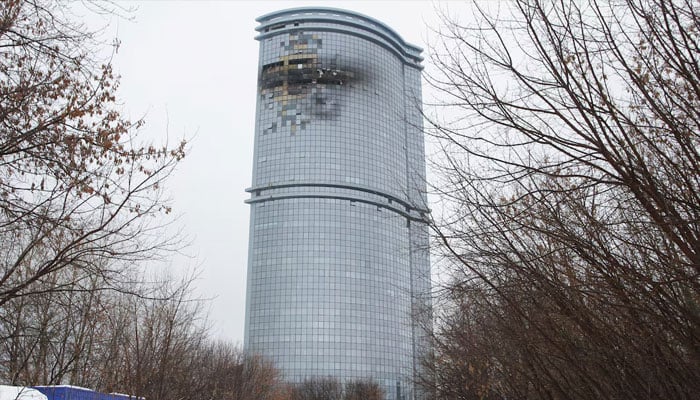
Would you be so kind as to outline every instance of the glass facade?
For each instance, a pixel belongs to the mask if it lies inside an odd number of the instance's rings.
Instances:
[[[426,214],[424,145],[420,109],[421,49],[404,42],[393,30],[372,18],[342,10],[323,8],[299,8],[272,13],[258,18],[260,50],[253,177],[250,200],[251,212],[245,339],[246,350],[270,358],[289,381],[331,376],[342,380],[371,378],[382,385],[389,399],[411,399],[415,397],[412,383],[419,351],[425,348],[413,314],[429,304],[430,276]]]

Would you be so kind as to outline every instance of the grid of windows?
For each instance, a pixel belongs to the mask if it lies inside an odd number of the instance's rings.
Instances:
[[[420,129],[420,66],[402,53],[415,51],[388,34],[389,29],[358,15],[331,13],[321,9],[295,13],[276,15],[274,25],[261,16],[259,80],[251,212],[245,346],[250,351],[269,357],[291,382],[314,376],[334,376],[341,379],[372,378],[383,385],[388,398],[396,398],[399,386],[404,399],[412,398],[411,382],[420,336],[410,318],[416,300],[429,291],[429,262],[427,254],[428,231],[418,217],[425,209],[425,174],[423,140]]]
[[[256,221],[252,229],[252,254],[261,261],[250,272],[249,288],[251,292],[248,347],[272,355],[276,363],[294,380],[314,375],[335,375],[351,378],[394,376],[407,376],[411,371],[411,333],[406,328],[410,323],[406,310],[410,309],[410,297],[408,231],[403,218],[393,213],[383,213],[375,208],[361,203],[350,206],[344,200],[303,198],[255,204]]]

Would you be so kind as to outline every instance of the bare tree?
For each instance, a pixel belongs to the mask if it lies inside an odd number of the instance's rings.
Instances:
[[[279,373],[272,363],[258,356],[245,354],[241,349],[224,342],[212,342],[206,349],[202,361],[205,367],[201,376],[202,380],[207,387],[205,393],[210,394],[212,398],[231,400],[281,400],[286,399],[286,385],[282,381]]]
[[[95,288],[96,280],[65,278],[71,281],[71,287],[60,283],[64,275],[75,272],[65,268],[60,273],[51,275],[56,281],[51,284],[44,282],[46,291],[45,295],[24,296],[13,299],[4,305],[5,316],[0,321],[0,334],[3,344],[0,348],[0,358],[3,366],[0,370],[0,377],[14,384],[58,384],[67,379],[80,383],[90,380],[90,366],[91,353],[104,335],[102,331],[104,326],[101,322],[106,295]],[[53,290],[59,285],[61,290]]]
[[[109,311],[121,307],[119,292],[145,296],[147,288],[138,281],[138,262],[157,258],[179,247],[178,239],[164,234],[163,216],[171,211],[161,189],[164,181],[184,154],[184,141],[173,147],[144,144],[137,135],[144,121],[128,121],[120,115],[116,95],[119,79],[113,75],[110,60],[97,56],[103,47],[95,35],[69,17],[69,5],[48,0],[10,1],[0,3],[0,337],[2,342],[0,374],[7,380],[22,384],[72,383],[99,386],[102,378],[96,360],[104,361],[105,349],[112,349]]]
[[[439,182],[435,185],[444,201],[444,214],[433,223],[450,280],[444,291],[435,342],[436,356],[427,363],[435,379],[430,386],[441,398],[692,398],[700,389],[700,279],[700,155],[698,151],[700,127],[699,3],[688,1],[633,0],[618,2],[554,2],[474,3],[475,24],[464,25],[446,16],[441,45],[432,52],[439,72],[428,79],[446,100],[444,115],[457,122],[433,121],[433,134],[444,151],[438,160]]]
[[[291,396],[291,400],[334,400],[341,399],[343,392],[343,386],[336,378],[328,377],[316,377],[314,378],[309,378],[293,386]]]
[[[163,216],[171,211],[162,191],[164,181],[184,155],[184,141],[172,147],[144,144],[137,135],[144,122],[123,119],[115,96],[119,78],[112,74],[111,60],[98,57],[103,47],[96,36],[68,16],[71,5],[49,0],[12,0],[0,4],[0,378],[18,384],[70,384],[92,387],[105,392],[124,392],[153,399],[168,398],[279,399],[286,393],[272,364],[257,357],[245,356],[239,348],[209,339],[201,301],[191,298],[191,277],[179,282],[165,276],[159,284],[148,284],[139,270],[140,262],[154,260],[179,247],[178,239],[164,234]],[[111,5],[87,3],[94,12],[111,12]]]
[[[306,379],[299,383],[290,386],[289,400],[380,400],[384,399],[384,391],[373,379],[359,379],[348,381],[344,384],[337,379],[332,377],[315,377]]]
[[[343,396],[343,400],[384,400],[384,392],[378,383],[370,379],[365,380],[357,380],[346,382],[344,386]]]
[[[170,209],[161,192],[163,182],[184,154],[184,141],[174,147],[141,145],[136,133],[144,121],[131,122],[120,116],[115,96],[118,80],[113,74],[109,60],[100,61],[95,55],[100,48],[93,35],[65,16],[66,5],[50,1],[11,1],[0,4],[0,307],[14,298],[44,291],[42,280],[69,266],[80,272],[76,277],[99,276],[107,287],[120,279],[119,269],[122,265],[161,255],[161,251],[176,248],[177,244],[160,232],[154,215],[169,213]]]
[[[0,343],[0,379],[20,385],[68,384],[94,388],[103,392],[120,392],[148,398],[194,398],[264,400],[284,400],[288,391],[273,364],[259,357],[245,355],[241,349],[228,343],[214,340],[209,336],[202,301],[191,296],[193,279],[188,278],[178,281],[166,276],[159,278],[159,292],[146,291],[151,286],[141,283],[129,293],[94,289],[89,283],[70,280],[74,286],[61,291],[49,290],[42,296],[20,296],[7,303],[12,319],[0,321],[0,328],[5,337]],[[137,277],[134,282],[146,282],[145,278]],[[139,296],[134,293],[148,293],[151,297]],[[60,274],[66,274],[70,269],[63,269]]]

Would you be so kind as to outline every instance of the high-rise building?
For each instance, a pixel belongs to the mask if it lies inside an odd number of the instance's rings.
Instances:
[[[267,14],[257,19],[260,46],[253,178],[250,199],[251,211],[245,339],[245,349],[270,358],[289,381],[332,376],[342,381],[371,378],[383,386],[388,399],[414,399],[413,381],[418,365],[419,352],[425,347],[413,314],[428,304],[427,295],[430,289],[424,148],[421,113],[421,49],[405,42],[395,31],[375,19],[349,11],[326,8],[296,8]]]

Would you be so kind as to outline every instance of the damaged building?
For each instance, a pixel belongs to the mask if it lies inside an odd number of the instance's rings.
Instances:
[[[245,338],[245,350],[262,355],[273,361],[288,381],[296,382],[315,377],[335,377],[342,381],[370,378],[382,385],[388,399],[417,399],[412,383],[426,342],[411,313],[429,307],[430,275],[428,244],[424,146],[420,108],[421,49],[407,43],[387,25],[361,14],[330,8],[297,8],[270,13],[257,19],[260,48],[253,177],[248,202],[251,207]]]

